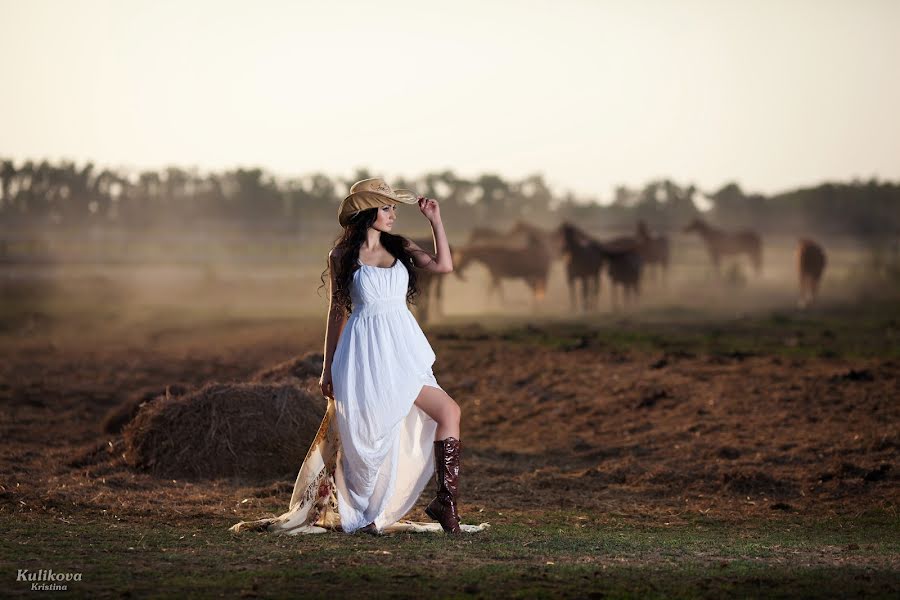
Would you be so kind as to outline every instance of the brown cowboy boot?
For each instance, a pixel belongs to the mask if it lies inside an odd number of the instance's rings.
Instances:
[[[457,510],[459,463],[460,453],[460,441],[452,437],[434,442],[435,468],[435,477],[438,488],[436,498],[424,509],[427,515],[440,523],[444,531],[448,533],[461,533],[460,522]]]

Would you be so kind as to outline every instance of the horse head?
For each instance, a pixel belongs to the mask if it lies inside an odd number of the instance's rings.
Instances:
[[[562,223],[556,231],[561,238],[562,248],[564,252],[570,252],[576,248],[582,248],[591,244],[593,241],[591,237],[574,225],[566,221]]]

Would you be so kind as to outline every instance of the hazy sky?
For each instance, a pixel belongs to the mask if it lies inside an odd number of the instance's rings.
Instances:
[[[616,183],[637,186],[661,175],[711,191],[731,179],[752,191],[768,192],[857,176],[900,180],[900,0],[718,0],[536,1],[372,2],[0,0],[0,53],[4,78],[0,98],[0,155],[13,158],[93,160],[102,165],[155,168],[171,164],[209,169],[257,165],[286,176],[320,171],[345,177],[362,165],[389,177],[449,168],[467,176],[493,171],[514,178],[541,171],[554,188],[607,199]]]

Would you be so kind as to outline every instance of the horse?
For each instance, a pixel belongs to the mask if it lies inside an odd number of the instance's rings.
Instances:
[[[485,226],[477,226],[472,229],[469,236],[468,243],[470,246],[474,244],[486,243],[490,244],[503,243],[507,243],[507,235],[494,228]]]
[[[691,223],[684,228],[685,233],[695,232],[699,234],[705,243],[710,257],[717,274],[719,273],[721,258],[727,255],[738,254],[747,254],[751,261],[757,274],[761,272],[762,266],[761,243],[760,236],[754,231],[747,229],[734,232],[727,232],[713,227],[696,217]]]
[[[444,315],[443,306],[443,294],[444,274],[417,268],[419,295],[414,306],[417,317],[423,323],[428,322],[431,315],[431,308],[433,304],[435,315],[440,318]],[[423,249],[431,248],[435,245],[433,238],[417,238],[411,240]],[[450,245],[451,256],[455,256],[454,246]]]
[[[805,308],[812,304],[818,293],[819,284],[827,262],[824,250],[820,245],[811,239],[801,238],[798,242],[796,251],[800,290],[800,298],[797,305],[801,308]]]
[[[526,237],[527,242],[525,247],[513,247],[506,244],[471,244],[459,249],[458,254],[454,252],[454,271],[461,280],[465,281],[464,271],[473,263],[481,263],[487,268],[490,278],[489,295],[497,294],[500,301],[504,301],[502,287],[502,279],[522,279],[532,291],[532,307],[534,311],[545,298],[551,260],[540,239],[529,233]]]
[[[667,277],[670,260],[670,246],[668,238],[664,235],[654,236],[650,233],[649,229],[644,221],[640,220],[637,225],[636,236],[641,245],[641,254],[644,265],[656,265],[655,272],[658,278],[661,277],[664,284],[667,280]]]
[[[548,231],[522,220],[517,220],[513,227],[507,235],[508,239],[513,239],[531,234],[541,241],[549,255],[554,259],[561,257],[563,252],[562,238],[558,230],[554,230]]]
[[[642,254],[642,246],[640,242],[627,238],[619,238],[608,242],[600,242],[600,250],[604,255],[610,281],[611,307],[614,312],[617,308],[617,289],[621,286],[624,307],[635,304],[640,293],[640,283],[644,260]]]
[[[569,222],[562,222],[557,231],[562,241],[562,249],[570,301],[570,307],[573,312],[577,310],[576,293],[576,280],[581,281],[582,311],[586,312],[595,309],[600,289],[600,274],[605,260],[606,254],[598,242]]]

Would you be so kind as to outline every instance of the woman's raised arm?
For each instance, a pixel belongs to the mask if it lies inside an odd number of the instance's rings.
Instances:
[[[422,213],[431,223],[434,240],[435,251],[434,255],[423,249],[411,240],[406,239],[406,246],[411,255],[416,266],[422,269],[438,273],[450,273],[454,269],[447,236],[442,222],[438,202],[432,199],[420,197],[419,206]]]

